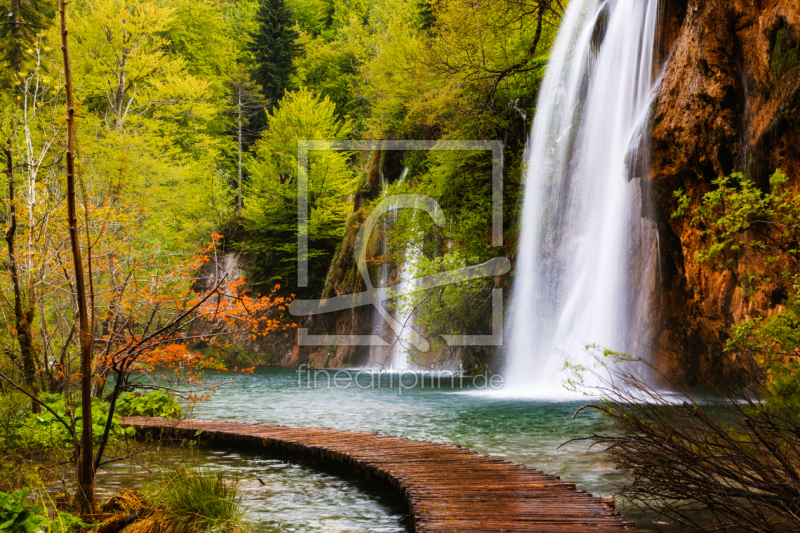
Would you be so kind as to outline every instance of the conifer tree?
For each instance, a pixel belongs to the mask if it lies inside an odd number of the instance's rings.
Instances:
[[[247,73],[239,69],[229,83],[229,103],[224,113],[233,120],[233,129],[237,145],[237,177],[236,184],[237,194],[236,211],[237,215],[241,215],[243,204],[243,186],[244,178],[243,155],[244,150],[250,146],[255,139],[251,122],[263,113],[265,102],[260,93],[260,88],[247,78]]]
[[[47,28],[51,22],[46,15],[46,11],[52,10],[52,4],[45,0],[0,0],[0,60],[14,71],[21,70],[24,62],[25,52],[32,44],[36,33]]]
[[[290,78],[295,72],[294,59],[301,53],[301,48],[298,42],[299,35],[294,26],[294,16],[292,10],[286,5],[285,0],[262,0],[257,16],[258,29],[252,35],[251,51],[256,65],[251,74],[254,81],[261,86],[263,94],[267,101],[267,108],[271,109],[283,96],[285,91],[290,85]]]

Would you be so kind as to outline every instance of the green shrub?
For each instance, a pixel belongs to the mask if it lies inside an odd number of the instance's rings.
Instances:
[[[64,533],[88,526],[83,521],[76,517],[67,513],[57,513],[53,519],[49,519],[47,511],[43,506],[26,500],[31,493],[31,489],[27,488],[10,494],[0,492],[0,532],[6,533],[38,533],[42,532],[55,533]]]
[[[214,472],[205,468],[178,467],[168,473],[163,482],[148,491],[148,501],[153,505],[153,514],[129,527],[132,533],[240,533],[248,530],[244,524],[243,518],[245,512],[241,504],[236,480],[229,482],[225,480],[222,472]]]
[[[31,402],[29,398],[21,393],[6,391],[0,395],[0,440],[6,449],[12,445],[18,434],[20,428],[29,415],[31,410]]]
[[[180,418],[182,415],[182,408],[176,401],[165,392],[160,390],[154,390],[145,395],[137,395],[131,392],[124,393],[117,399],[116,411],[121,416],[163,417],[168,418]]]
[[[43,408],[40,413],[29,413],[27,418],[21,420],[16,430],[13,444],[36,448],[42,451],[47,451],[57,447],[68,446],[72,445],[72,439],[68,431],[52,412]],[[109,410],[109,403],[99,399],[93,399],[92,404],[93,433],[96,443],[102,438]],[[70,417],[67,413],[66,403],[64,397],[58,394],[43,393],[39,399],[69,424]],[[115,413],[113,420],[110,434],[111,440],[134,433],[133,428],[122,428],[119,424],[119,415]],[[80,435],[82,428],[82,417],[80,409],[74,409],[74,413],[76,434]]]
[[[705,247],[695,255],[696,262],[714,264],[719,270],[729,271],[743,278],[744,294],[751,297],[763,287],[769,288],[774,296],[780,286],[784,289],[783,309],[766,317],[749,318],[734,325],[725,351],[751,355],[761,375],[754,376],[763,384],[764,407],[768,410],[786,409],[800,414],[800,362],[796,359],[800,349],[800,195],[792,192],[787,175],[778,169],[771,177],[769,190],[764,191],[741,174],[714,180],[715,189],[705,194],[695,208],[693,221],[701,224]],[[741,272],[741,266],[752,265],[755,258],[763,261],[765,273]],[[675,217],[687,214],[690,199],[678,190],[679,209]]]

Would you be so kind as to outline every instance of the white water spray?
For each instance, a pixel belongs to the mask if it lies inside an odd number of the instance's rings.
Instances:
[[[645,309],[637,295],[650,287],[629,288],[637,282],[631,274],[636,254],[652,253],[652,247],[642,241],[655,238],[652,223],[641,221],[642,198],[637,161],[642,132],[655,91],[654,54],[659,9],[658,0],[572,0],[567,8],[541,89],[529,147],[521,232],[510,317],[511,339],[507,347],[506,390],[538,396],[562,394],[564,353],[577,363],[586,363],[585,345],[594,344],[619,351],[632,351],[632,336]],[[650,272],[650,267],[638,268],[637,273]]]
[[[403,332],[394,342],[392,346],[391,361],[393,368],[400,370],[405,370],[411,368],[412,364],[409,357],[414,333],[412,329],[414,325],[414,314],[413,309],[414,293],[419,290],[419,282],[414,278],[420,275],[417,271],[419,261],[423,256],[421,233],[415,229],[412,233],[415,237],[406,247],[404,262],[402,266],[402,285],[396,303],[396,312],[398,321],[403,325]]]
[[[395,370],[407,370],[413,366],[409,358],[410,351],[415,335],[413,328],[414,318],[410,304],[414,291],[418,289],[418,282],[413,279],[417,274],[417,264],[422,255],[422,233],[416,232],[415,238],[406,246],[404,262],[397,267],[401,275],[401,285],[394,299],[392,313],[403,327],[402,333],[397,337],[392,339],[388,354],[384,348],[374,346],[370,354],[370,367]],[[399,214],[398,205],[392,204],[390,214],[384,222],[381,253],[385,258],[389,257],[391,228]],[[380,265],[380,277],[378,286],[385,287],[391,283],[392,266],[387,262]],[[375,333],[387,330],[384,319],[376,310],[373,315],[372,329]],[[405,166],[397,181],[402,184],[411,170]],[[381,178],[382,188],[385,192],[388,184],[382,173]]]

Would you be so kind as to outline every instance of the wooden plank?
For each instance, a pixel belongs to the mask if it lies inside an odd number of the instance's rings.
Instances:
[[[417,533],[485,533],[500,532],[577,533],[636,532],[634,524],[626,520],[603,500],[576,489],[575,484],[527,467],[476,453],[460,446],[418,441],[372,433],[319,428],[303,428],[226,422],[132,417],[122,419],[123,425],[134,427],[140,433],[184,439],[196,439],[200,429],[200,440],[233,449],[246,447],[355,466],[366,473],[387,481],[405,496]]]

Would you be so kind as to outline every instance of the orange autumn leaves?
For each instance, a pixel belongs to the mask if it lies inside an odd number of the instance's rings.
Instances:
[[[259,337],[263,337],[283,326],[279,316],[287,309],[291,299],[275,296],[281,287],[277,284],[269,296],[249,296],[243,288],[245,282],[242,277],[234,281],[227,283],[224,289],[220,288],[216,297],[201,304],[198,309],[198,314],[210,322],[224,325],[228,332],[245,332],[249,339],[255,340]],[[288,327],[296,327],[295,323]]]
[[[105,323],[111,325],[101,341],[118,348],[105,350],[98,359],[98,375],[102,375],[104,368],[119,368],[122,364],[128,373],[143,375],[159,370],[172,370],[185,385],[197,384],[203,370],[228,371],[224,361],[195,349],[200,344],[215,344],[218,338],[245,338],[253,340],[262,338],[279,329],[297,327],[285,321],[285,315],[292,298],[277,295],[280,288],[277,284],[268,295],[251,295],[246,292],[244,278],[229,280],[215,278],[209,289],[199,294],[193,290],[197,275],[210,262],[222,235],[212,234],[213,241],[191,257],[181,261],[160,262],[158,272],[137,272],[129,276],[125,291],[118,293],[116,302],[109,302]],[[124,310],[124,320],[111,318],[111,310],[118,312]],[[252,372],[254,368],[237,368],[236,372]],[[152,334],[161,328],[161,333]]]

